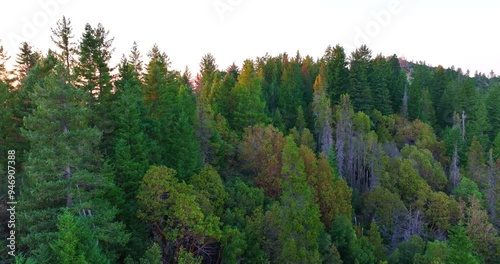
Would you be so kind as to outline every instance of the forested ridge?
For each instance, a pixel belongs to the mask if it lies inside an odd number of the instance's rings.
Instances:
[[[341,45],[328,46],[321,58],[283,53],[276,56],[267,55],[245,60],[242,65],[217,65],[214,55],[206,54],[201,58],[199,74],[172,69],[168,54],[155,44],[144,57],[135,43],[118,65],[110,65],[114,37],[101,25],[86,25],[81,36],[75,36],[69,19],[63,17],[52,30],[53,49],[42,53],[28,43],[23,43],[14,58],[9,58],[0,43],[0,231],[3,242],[0,251],[0,263],[344,263],[500,263],[500,79],[492,72],[488,74],[463,72],[460,68],[436,67],[394,56],[375,55],[365,44],[348,55]],[[16,227],[9,226],[8,183],[9,160],[13,160],[12,149],[15,153]],[[6,240],[14,229],[16,238],[14,258]],[[14,60],[14,69],[7,69],[6,62]]]

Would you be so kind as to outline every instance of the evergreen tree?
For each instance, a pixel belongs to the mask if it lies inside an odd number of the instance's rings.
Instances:
[[[95,242],[95,238],[84,218],[80,219],[72,215],[69,211],[65,210],[62,215],[58,216],[56,239],[51,248],[55,257],[52,261],[59,263],[73,263],[77,264],[90,263],[110,263],[109,259],[106,257]]]
[[[28,75],[30,71],[35,65],[40,58],[41,56],[38,52],[34,51],[33,52],[33,47],[28,44],[27,42],[23,42],[20,48],[20,52],[17,56],[16,63],[16,68],[17,78],[19,82],[22,82]]]
[[[91,124],[96,126],[103,132],[103,139],[101,145],[101,150],[108,155],[112,152],[111,148],[113,135],[113,112],[116,108],[116,98],[112,93],[111,70],[109,63],[113,49],[111,47],[113,40],[108,38],[109,32],[100,23],[94,29],[90,24],[86,24],[84,32],[80,41],[78,50],[79,60],[78,64],[75,68],[75,73],[77,77],[77,86],[89,93],[90,97],[89,105],[93,113],[91,120]]]
[[[137,219],[137,204],[136,199],[139,183],[149,166],[147,136],[145,133],[145,121],[146,109],[144,103],[143,91],[139,76],[135,69],[136,65],[123,58],[119,67],[119,78],[115,83],[117,102],[114,123],[115,128],[113,142],[113,152],[110,156],[116,176],[115,180],[119,188],[124,192],[124,201],[121,207],[121,211],[120,215],[132,235],[129,247],[134,249],[131,256],[137,259],[146,248],[145,231],[145,225]]]
[[[405,88],[407,83],[407,78],[405,72],[401,68],[399,60],[396,55],[390,56],[389,63],[388,88],[390,92],[390,96],[392,104],[392,112],[397,113],[402,109],[402,106]]]
[[[217,65],[215,61],[215,59],[211,53],[208,53],[202,57],[202,59],[199,65],[200,67],[200,73],[202,78],[201,81],[201,86],[198,87],[198,89],[201,89],[201,98],[204,102],[208,100],[210,95],[211,95],[211,89],[212,87],[214,82],[214,78],[217,73]]]
[[[383,243],[383,240],[380,234],[380,230],[378,225],[377,225],[375,221],[372,220],[371,225],[370,223],[370,228],[367,233],[367,237],[371,245],[373,245],[374,249],[374,254],[376,258],[376,260],[381,261],[383,261],[387,259],[387,250]]]
[[[58,53],[58,58],[64,65],[66,71],[67,77],[72,73],[72,69],[74,65],[74,60],[73,56],[76,51],[74,44],[70,41],[74,37],[72,34],[73,29],[71,25],[71,21],[64,16],[63,18],[57,22],[57,28],[52,30],[53,36],[50,36],[52,40],[60,50],[60,53]]]
[[[261,86],[261,81],[256,74],[252,60],[246,60],[236,85],[232,91],[235,102],[234,119],[228,121],[236,131],[243,131],[243,129],[249,126],[262,123],[264,124],[268,122],[268,118],[265,114],[265,102],[263,98]]]
[[[328,85],[327,92],[332,103],[336,103],[340,101],[340,96],[349,92],[350,88],[348,64],[346,55],[343,47],[338,44],[334,47],[329,46],[326,50],[324,56],[326,72],[327,77],[326,78]]]
[[[485,153],[481,144],[476,137],[474,137],[468,152],[468,160],[467,167],[470,178],[477,183],[481,190],[485,190],[483,189],[487,186],[486,177],[486,166]]]
[[[28,159],[25,165],[28,180],[21,191],[22,208],[19,221],[23,223],[21,244],[29,250],[29,255],[35,257],[40,263],[52,263],[54,256],[48,248],[51,245],[45,242],[53,240],[57,229],[57,215],[66,207],[73,214],[78,214],[85,217],[102,249],[112,261],[115,257],[114,245],[127,243],[128,237],[123,231],[123,224],[114,221],[118,210],[110,205],[107,196],[115,191],[112,177],[99,167],[104,165],[97,150],[101,135],[99,131],[90,127],[88,122],[90,112],[86,105],[88,98],[85,93],[71,85],[66,77],[64,67],[59,65],[45,79],[44,83],[35,90],[31,97],[36,108],[32,114],[24,119],[25,129],[22,134],[29,140],[31,147]]]
[[[297,115],[296,110],[300,105],[303,109],[307,109],[304,101],[303,90],[303,84],[300,61],[300,57],[289,59],[287,54],[284,55],[283,70],[281,78],[280,88],[278,91],[278,100],[277,105],[280,110],[286,130],[292,128],[294,124]]]
[[[373,102],[372,96],[372,92],[368,78],[371,68],[371,52],[366,45],[362,45],[353,52],[350,59],[350,71],[349,73],[351,86],[348,92],[352,99],[353,106],[355,111],[362,111],[368,113],[372,110]]]
[[[449,248],[447,258],[447,263],[458,264],[480,263],[477,259],[473,254],[473,245],[469,237],[467,236],[465,227],[460,223],[454,226],[450,229],[449,242]]]
[[[490,140],[493,141],[496,135],[500,129],[500,107],[498,102],[498,98],[500,98],[500,85],[496,84],[491,86],[488,91],[488,93],[485,102],[487,112],[488,122],[490,126],[489,135]],[[478,124],[477,128],[480,128],[480,124]]]
[[[142,80],[143,67],[143,63],[141,59],[141,55],[139,49],[138,50],[138,45],[134,40],[132,47],[130,55],[129,54],[128,60],[133,67],[134,70],[140,80]]]
[[[471,122],[469,122],[467,127],[470,127],[469,134],[468,138],[472,138],[475,137],[481,144],[485,149],[488,149],[490,145],[489,137],[492,126],[489,120],[489,115],[486,104],[485,102],[480,102],[478,106],[476,111],[473,113]]]
[[[328,233],[332,236],[332,241],[337,248],[344,263],[355,263],[356,258],[355,254],[356,234],[353,228],[352,222],[350,220],[346,215],[338,215],[335,219]]]
[[[299,149],[295,144],[292,137],[288,136],[283,151],[283,162],[282,173],[284,178],[283,185],[283,192],[280,198],[279,218],[283,221],[278,236],[280,243],[280,247],[278,250],[278,259],[280,263],[318,263],[320,258],[318,248],[318,238],[323,227],[320,221],[320,212],[318,207],[314,202],[312,189],[307,185],[304,169],[304,164],[299,155]]]
[[[166,132],[166,145],[163,147],[166,148],[166,162],[167,166],[174,168],[181,179],[187,180],[201,168],[201,159],[199,142],[197,137],[195,128],[196,116],[196,108],[193,96],[187,86],[180,86],[178,93],[174,99],[177,100],[169,108],[170,116],[174,119],[170,120],[163,120],[168,124]]]
[[[380,55],[376,55],[378,56],[373,60],[373,70],[369,79],[372,87],[372,91],[373,107],[378,110],[384,115],[388,115],[392,113],[391,98],[388,85],[388,77],[390,76],[389,65],[386,61],[386,59]]]

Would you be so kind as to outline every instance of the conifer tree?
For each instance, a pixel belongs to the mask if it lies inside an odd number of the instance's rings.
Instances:
[[[450,229],[449,244],[449,248],[447,258],[447,263],[458,264],[471,264],[480,263],[477,259],[473,254],[473,246],[472,242],[466,233],[466,228],[460,223],[454,226]]]
[[[467,168],[468,170],[469,176],[472,180],[476,182],[480,188],[480,190],[484,190],[487,185],[486,178],[486,164],[485,153],[483,148],[480,142],[479,142],[475,136],[472,140],[471,145],[467,154],[468,158]]]
[[[95,242],[95,238],[91,230],[86,222],[72,215],[69,211],[65,210],[58,218],[57,226],[58,230],[56,234],[57,238],[51,248],[55,257],[52,261],[59,263],[73,263],[77,264],[90,263],[110,263],[110,261],[103,253]]]
[[[28,75],[30,71],[35,65],[40,58],[41,56],[39,53],[33,50],[33,47],[26,42],[22,42],[20,49],[20,53],[17,55],[16,62],[16,68],[17,78],[19,82],[22,82]]]
[[[80,41],[78,49],[79,60],[75,69],[76,81],[77,87],[87,91],[90,96],[89,106],[93,114],[91,118],[91,124],[96,126],[101,130],[102,134],[101,151],[108,156],[112,153],[113,129],[113,113],[116,109],[116,98],[112,92],[112,86],[111,73],[112,69],[109,64],[113,50],[112,46],[113,38],[108,38],[109,32],[100,23],[94,29],[90,24],[86,24],[85,29]]]
[[[117,102],[114,123],[115,130],[112,145],[113,151],[110,156],[116,176],[115,181],[124,194],[124,201],[121,205],[121,210],[120,215],[132,235],[129,247],[135,249],[130,255],[137,259],[146,248],[145,233],[145,225],[140,222],[137,218],[137,203],[136,199],[139,183],[149,166],[147,136],[145,132],[145,122],[146,110],[141,82],[135,65],[123,58],[119,67],[119,78],[115,83]]]
[[[249,126],[262,123],[264,124],[268,122],[268,118],[265,114],[265,102],[263,99],[261,81],[256,74],[252,60],[245,60],[242,71],[238,78],[238,82],[232,91],[235,105],[234,116],[233,120],[229,120],[229,122],[236,131],[243,131],[243,129]]]
[[[295,144],[292,137],[288,136],[283,151],[283,162],[282,173],[284,178],[283,185],[283,192],[280,198],[279,218],[283,221],[278,236],[280,243],[280,247],[278,250],[278,261],[281,263],[318,263],[320,258],[318,248],[319,248],[318,239],[323,227],[320,221],[320,212],[317,204],[314,203],[313,192],[311,188],[306,181],[306,176],[304,170],[304,163],[300,157],[298,148]]]
[[[93,227],[92,231],[99,242],[101,248],[111,260],[115,259],[114,245],[127,243],[128,237],[123,230],[123,224],[114,220],[118,210],[111,206],[107,196],[116,190],[111,175],[107,174],[99,167],[104,166],[97,149],[101,134],[98,130],[89,126],[89,116],[90,112],[87,106],[88,98],[86,93],[72,86],[66,77],[65,69],[59,64],[33,93],[31,98],[36,108],[31,115],[25,118],[23,135],[29,140],[31,148],[25,167],[27,176],[26,183],[21,191],[22,207],[20,218],[23,226],[21,243],[29,250],[29,255],[35,257],[40,263],[52,263],[54,257],[49,249],[50,244],[45,243],[54,239],[57,228],[57,217],[66,207],[72,214],[84,217],[86,222]]]
[[[351,86],[348,92],[352,99],[353,106],[355,111],[362,111],[368,113],[372,110],[373,103],[371,87],[369,82],[368,77],[370,73],[371,63],[371,52],[366,45],[362,45],[362,46],[358,48],[352,53],[350,61],[350,71],[349,73]]]
[[[389,66],[385,58],[380,55],[376,55],[378,56],[373,60],[373,71],[369,77],[372,88],[373,108],[379,110],[383,115],[388,115],[392,113],[391,98],[388,85],[389,85],[388,79],[390,75],[390,71]]]
[[[347,58],[345,53],[344,48],[338,44],[334,47],[329,46],[325,52],[324,58],[327,75],[326,79],[328,84],[327,92],[332,103],[336,103],[340,101],[340,96],[349,92],[349,88],[350,84],[349,79],[349,74]]]
[[[289,129],[293,127],[297,115],[296,110],[300,105],[304,110],[306,108],[303,96],[303,83],[299,58],[295,58],[289,59],[287,54],[284,54],[283,71],[281,78],[280,88],[278,91],[278,98],[277,105],[280,110],[285,126],[285,129]]]
[[[73,45],[75,44],[70,41],[74,37],[72,34],[73,29],[71,25],[71,21],[64,16],[63,18],[57,22],[57,28],[52,29],[53,36],[50,36],[52,40],[60,50],[60,53],[57,53],[59,60],[63,62],[68,77],[72,72],[74,64],[74,60],[73,56],[76,52],[76,48]]]

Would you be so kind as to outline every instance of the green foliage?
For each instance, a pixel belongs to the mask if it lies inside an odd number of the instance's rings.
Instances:
[[[387,250],[383,243],[383,240],[380,233],[379,227],[375,221],[371,221],[370,228],[367,233],[367,237],[369,242],[373,247],[374,256],[377,261],[383,261],[387,259]]]
[[[306,110],[303,93],[303,83],[300,64],[299,57],[288,59],[288,55],[284,53],[283,72],[281,78],[280,88],[278,91],[278,98],[277,105],[280,110],[286,130],[287,130],[293,127],[297,116],[297,112],[298,106]]]
[[[65,210],[58,218],[56,238],[55,243],[51,247],[54,256],[53,260],[54,262],[67,264],[74,263],[111,263],[102,252],[96,243],[91,228],[88,227],[85,218],[77,220],[69,211]]]
[[[390,62],[380,55],[378,55],[373,61],[373,71],[371,72],[370,81],[372,89],[373,107],[385,115],[388,115],[392,113],[391,97],[389,89],[390,66]]]
[[[447,178],[440,163],[434,159],[433,155],[429,150],[425,149],[419,149],[418,147],[405,145],[401,151],[402,156],[411,160],[416,163],[416,167],[418,171],[420,176],[429,184],[432,189],[436,191],[443,190],[448,186]]]
[[[223,211],[223,207],[227,196],[225,189],[219,174],[211,165],[207,165],[197,174],[196,174],[191,178],[190,183],[196,193],[196,198],[204,214],[207,215],[221,216]]]
[[[334,244],[338,250],[342,259],[344,263],[354,263],[355,259],[355,252],[356,234],[353,228],[352,223],[346,215],[338,215],[335,219],[329,231],[329,233],[331,236]]]
[[[162,259],[161,249],[157,243],[154,243],[151,247],[147,249],[147,250],[144,254],[144,256],[140,259],[139,263],[142,264],[156,264],[161,263]]]
[[[429,199],[428,207],[425,213],[429,220],[432,229],[439,229],[442,233],[447,232],[450,226],[458,221],[459,211],[459,207],[457,202],[452,198],[442,192],[438,192],[436,193],[432,193]]]
[[[224,215],[221,217],[224,223],[243,229],[245,225],[246,217],[250,215],[258,208],[262,208],[264,204],[264,193],[262,189],[253,187],[248,185],[240,179],[238,178],[226,185],[227,196]]]
[[[478,259],[474,256],[473,251],[473,246],[472,242],[466,233],[466,230],[462,223],[459,223],[451,228],[449,231],[449,248],[447,256],[447,263],[457,264],[462,263],[479,263]]]
[[[479,191],[478,185],[473,181],[467,177],[462,177],[458,186],[453,191],[453,195],[458,199],[456,200],[461,199],[465,201],[467,200],[469,196],[473,196],[476,198],[481,200],[483,198],[483,194]]]
[[[162,237],[164,245],[167,251],[177,245],[180,246],[189,241],[191,245],[196,245],[202,248],[207,246],[215,241],[220,239],[220,224],[218,218],[211,216],[205,217],[199,205],[196,201],[196,195],[191,185],[188,185],[184,182],[179,182],[175,177],[176,173],[175,170],[161,166],[160,167],[152,166],[145,175],[139,188],[137,199],[139,207],[138,218],[145,220],[153,226],[153,233]],[[181,247],[176,247],[176,255]]]
[[[385,233],[384,237],[388,238],[392,233],[397,217],[406,214],[407,210],[403,202],[397,193],[391,192],[387,189],[381,186],[377,186],[370,192],[364,194],[363,199],[363,214],[366,219],[370,219],[375,218],[382,231]]]
[[[328,229],[337,215],[343,214],[350,217],[352,209],[351,202],[351,192],[346,183],[342,178],[334,177],[332,168],[331,168],[325,155],[321,153],[317,159],[311,150],[304,146],[300,146],[300,155],[304,163],[306,176],[308,184],[314,189],[314,202],[319,205],[321,215],[321,219],[326,228]]]
[[[408,240],[399,244],[395,251],[390,255],[389,259],[389,263],[400,263],[409,264],[414,263],[416,259],[420,259],[424,252],[425,247],[425,243],[421,237],[417,236],[411,236]]]
[[[318,238],[319,247],[319,251],[321,258],[321,263],[335,263],[333,264],[343,263],[339,253],[336,247],[332,242],[331,237],[328,233],[323,231]]]
[[[292,137],[290,136],[286,138],[286,144],[283,149],[283,162],[282,173],[284,178],[283,187],[283,191],[280,198],[280,206],[278,214],[282,222],[278,236],[280,246],[277,259],[281,263],[312,263],[319,262],[320,257],[318,249],[318,238],[323,227],[320,221],[320,212],[317,204],[314,203],[313,192],[311,188],[306,181],[306,176],[304,170],[304,164],[299,155],[299,149],[295,144]]]
[[[181,247],[177,259],[177,263],[182,264],[201,264],[203,259],[200,257],[196,257],[191,253],[187,252],[184,248],[185,247]]]
[[[24,126],[23,135],[29,140],[31,147],[25,167],[27,176],[25,188],[29,188],[29,192],[22,192],[22,209],[20,214],[24,235],[21,239],[22,245],[28,247],[30,255],[49,262],[51,257],[47,257],[49,244],[44,242],[54,239],[57,223],[56,217],[63,208],[68,208],[72,214],[81,214],[88,217],[88,221],[95,229],[96,238],[100,243],[100,247],[112,261],[116,257],[114,247],[126,243],[129,237],[123,231],[123,224],[114,220],[118,210],[111,205],[107,195],[116,192],[116,188],[113,183],[112,175],[105,173],[105,167],[96,148],[101,138],[101,133],[95,128],[89,127],[89,118],[90,112],[86,105],[88,98],[84,91],[77,89],[70,84],[64,75],[64,71],[61,66],[57,66],[44,81],[31,95],[31,99],[36,107],[32,114],[24,119]]]
[[[422,259],[424,263],[442,264],[446,263],[446,259],[448,254],[448,246],[445,242],[437,240],[433,241],[429,241],[426,246],[425,253]]]
[[[350,86],[349,71],[347,67],[348,65],[347,59],[344,48],[337,44],[334,48],[330,46],[326,49],[324,58],[327,75],[327,81],[328,85],[327,92],[332,103],[336,103],[340,101],[340,96],[349,92]]]
[[[248,126],[268,123],[269,120],[265,114],[264,115],[266,106],[263,99],[261,81],[256,74],[252,60],[246,60],[245,62],[237,83],[232,91],[233,97],[235,101],[234,118],[228,121],[234,129],[234,130],[239,132]]]
[[[369,113],[373,106],[373,102],[372,93],[368,79],[369,71],[371,67],[371,52],[366,45],[362,45],[353,52],[351,56],[350,63],[350,69],[349,73],[351,86],[348,92],[352,97],[352,99],[354,110]]]
[[[19,200],[17,233],[19,237],[17,263],[266,263],[500,263],[500,237],[497,230],[499,201],[498,174],[500,152],[499,77],[488,78],[478,72],[472,79],[460,70],[411,62],[395,56],[372,56],[370,49],[364,44],[347,57],[343,46],[329,46],[322,58],[281,55],[268,55],[244,62],[241,71],[234,63],[221,72],[212,53],[202,57],[199,74],[193,77],[187,68],[182,73],[172,69],[169,57],[155,45],[150,50],[144,72],[138,45],[134,42],[130,55],[119,63],[117,77],[112,76],[113,68],[109,66],[113,40],[102,25],[84,27],[79,42],[74,44],[70,20],[62,17],[51,36],[58,51],[42,55],[28,43],[22,43],[12,71],[7,68],[9,58],[0,45],[0,171],[6,173],[7,150],[16,149],[16,175]],[[0,236],[6,235],[4,207],[0,202]],[[4,177],[0,181],[0,199],[6,198],[7,184]],[[0,262],[10,263],[4,246]]]
[[[486,109],[488,120],[487,124],[491,126],[489,133],[489,137],[492,141],[500,129],[500,107],[498,103],[498,99],[500,98],[500,84],[496,84],[491,86],[488,90],[487,97],[485,101]],[[480,128],[479,123],[477,128]],[[480,114],[479,117],[483,117]],[[483,111],[485,110],[480,110]]]

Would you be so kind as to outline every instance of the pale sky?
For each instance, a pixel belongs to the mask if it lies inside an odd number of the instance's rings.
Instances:
[[[123,54],[128,54],[134,40],[136,40],[143,55],[143,61],[147,61],[147,52],[155,42],[171,59],[173,68],[182,71],[187,65],[194,74],[203,55],[209,52],[213,54],[220,69],[224,69],[234,62],[240,67],[245,59],[270,54],[274,56],[284,52],[294,55],[298,49],[303,56],[321,57],[328,45],[342,44],[349,53],[360,44],[367,44],[374,54],[405,56],[409,60],[424,61],[434,66],[438,65],[459,67],[472,73],[476,70],[488,74],[491,70],[500,75],[500,2],[491,0],[463,1],[399,0],[359,0],[355,1],[319,0],[204,0],[122,1],[90,0],[83,1],[69,0],[9,0],[1,2],[0,31],[0,44],[4,46],[10,56],[14,58],[21,41],[26,40],[44,53],[54,46],[50,39],[51,29],[56,27],[56,22],[64,15],[71,19],[76,41],[80,39],[85,23],[95,26],[101,22],[114,38],[113,67]]]

